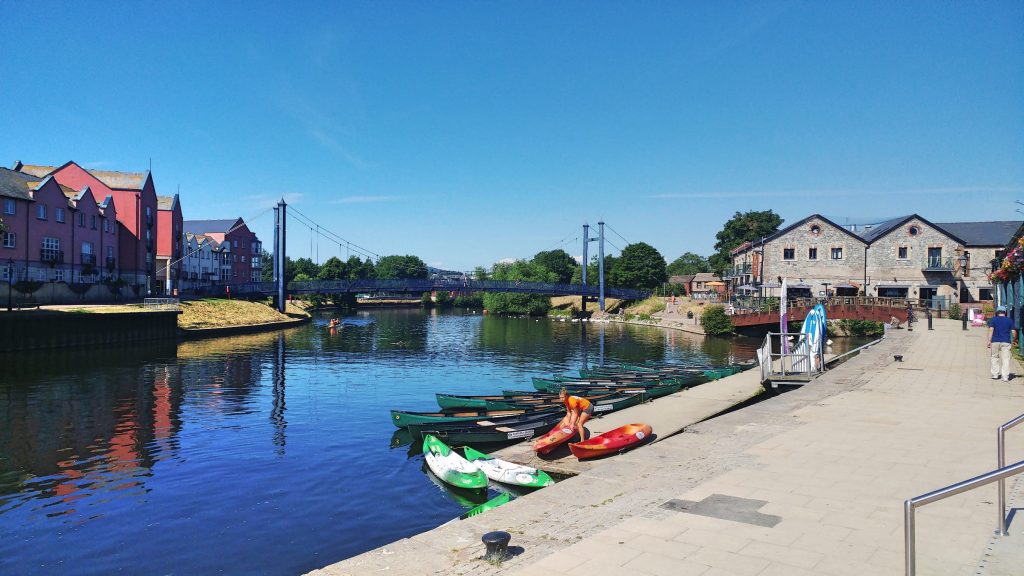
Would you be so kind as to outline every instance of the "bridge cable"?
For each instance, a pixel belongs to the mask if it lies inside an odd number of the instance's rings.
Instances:
[[[622,239],[627,245],[632,243],[629,240],[624,237],[613,228],[612,228],[610,224],[606,223],[605,222],[605,226],[614,233]]]
[[[269,207],[248,219],[243,218],[242,223],[232,227],[224,233],[226,235],[246,225],[246,222],[252,222],[260,218],[267,213],[274,209],[273,207]],[[180,262],[196,253],[201,251],[201,248],[193,251],[185,253],[179,258],[172,261],[168,261],[167,265],[159,270],[166,272],[171,266]]]

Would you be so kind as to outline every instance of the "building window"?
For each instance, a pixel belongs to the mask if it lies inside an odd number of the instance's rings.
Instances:
[[[808,249],[808,259],[811,260],[816,260],[817,258],[817,247],[813,247]]]
[[[16,202],[12,199],[4,199],[4,214],[10,215],[14,215],[16,212]]]
[[[16,234],[13,232],[3,232],[3,248],[16,248]]]
[[[65,223],[65,210],[59,207],[55,209],[55,221],[59,223]]]
[[[78,226],[80,227],[84,227],[85,225],[85,217],[84,213],[79,212],[77,215]]]
[[[246,261],[246,256],[242,255],[244,256],[241,256],[241,259],[244,264]]]
[[[43,237],[41,244],[41,259],[46,262],[57,262],[59,257],[60,243],[58,238],[48,237]]]
[[[898,258],[901,259],[907,259],[908,257],[908,247],[898,247]]]
[[[815,224],[810,227],[810,232],[815,236],[819,235],[821,231],[821,227],[819,225]]]
[[[986,301],[993,300],[992,293],[992,288],[979,288],[979,300]]]
[[[795,248],[784,248],[783,253],[783,260],[795,260]]]
[[[910,236],[916,236],[920,233],[920,229],[917,225],[913,225],[908,228],[908,232]]]
[[[45,204],[37,204],[37,219],[43,220],[47,220],[47,212]]]
[[[236,240],[233,241],[233,246],[234,248],[238,248],[238,241]]]
[[[61,282],[64,281],[64,269],[59,267],[54,269],[53,279],[57,282]]]
[[[108,246],[107,249],[107,258],[111,258],[111,260],[114,256],[113,249],[114,251],[113,247]]]
[[[103,230],[104,232],[108,232],[109,230],[109,220],[108,220],[104,218],[103,223]]]
[[[841,260],[843,257],[843,251],[842,247],[836,248],[835,247],[831,249],[831,259],[836,260]]]
[[[96,228],[97,230],[97,219],[96,215],[92,215],[91,218],[91,229],[95,230]]]

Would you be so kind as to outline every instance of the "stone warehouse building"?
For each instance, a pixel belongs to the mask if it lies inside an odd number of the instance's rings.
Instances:
[[[745,243],[732,252],[733,269],[726,274],[733,292],[759,291],[763,288],[778,288],[779,278],[785,278],[795,294],[804,296],[855,295],[942,300],[946,302],[976,302],[992,300],[992,285],[987,276],[993,262],[1012,239],[1019,236],[1024,222],[1017,221],[933,223],[916,214],[891,219],[875,225],[847,228],[815,213],[757,242]]]

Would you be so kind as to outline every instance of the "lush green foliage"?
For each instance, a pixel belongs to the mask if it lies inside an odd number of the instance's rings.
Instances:
[[[679,257],[667,266],[667,272],[669,276],[682,275],[693,275],[699,273],[711,271],[710,265],[706,259],[692,252],[686,252]]]
[[[707,335],[721,335],[733,333],[735,328],[730,318],[725,312],[724,306],[720,305],[713,305],[705,307],[701,316],[701,325]]]
[[[627,245],[616,260],[608,279],[611,285],[618,287],[644,289],[652,289],[667,281],[665,260],[658,250],[646,243],[640,242]]]
[[[962,320],[963,314],[961,307],[955,302],[950,304],[949,311],[949,318],[955,320]]]
[[[403,256],[393,255],[380,258],[376,266],[376,278],[381,279],[423,279],[427,278],[428,274],[427,266],[419,257],[408,255]]]
[[[474,268],[473,276],[475,280],[484,280],[488,279],[488,274],[485,268],[478,266]]]
[[[513,315],[545,315],[550,307],[550,298],[542,295],[511,293],[493,293],[489,292],[484,294],[483,299],[484,306],[490,313]],[[494,265],[491,275],[491,279],[500,280],[531,282],[554,282],[558,279],[555,273],[532,261],[519,260],[511,263],[498,263]]]
[[[421,296],[421,306],[426,307],[424,308],[429,308],[433,306],[433,301],[431,292],[423,292]]]
[[[300,273],[295,275],[295,276],[292,281],[299,282],[305,282],[312,281],[311,277],[304,273]]]
[[[598,285],[599,281],[599,271],[598,256],[593,256],[587,268],[587,285]],[[611,271],[615,266],[618,259],[611,255],[605,254],[604,265],[606,276],[606,284],[611,286]],[[571,283],[579,285],[582,281],[582,266],[577,266],[572,276]]]
[[[261,281],[266,282],[273,282],[273,255],[265,249],[261,251],[261,258],[263,265],[261,272]]]
[[[843,336],[843,335],[855,337],[879,336],[884,334],[884,325],[880,322],[867,320],[847,319],[829,321],[826,332],[828,336]]]
[[[568,253],[561,249],[539,252],[533,257],[532,262],[555,274],[556,282],[565,284],[570,283],[578,266],[577,262]]]
[[[733,217],[724,224],[723,229],[716,234],[715,253],[709,259],[709,264],[713,271],[720,274],[732,266],[730,252],[744,242],[749,241],[756,241],[777,231],[783,222],[782,218],[772,210],[758,211],[736,212]]]
[[[434,303],[436,307],[442,308],[451,307],[453,304],[453,300],[450,293],[444,290],[438,290],[434,298]]]
[[[482,294],[478,293],[466,295],[460,295],[455,298],[453,302],[454,306],[460,308],[468,308],[481,309],[484,307]]]

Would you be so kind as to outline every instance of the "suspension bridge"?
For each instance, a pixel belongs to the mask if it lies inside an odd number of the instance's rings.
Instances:
[[[583,251],[582,282],[575,284],[496,280],[481,280],[465,276],[457,279],[439,275],[434,278],[325,280],[286,282],[286,242],[289,207],[282,198],[274,208],[273,275],[273,282],[251,282],[202,287],[195,289],[197,295],[259,295],[275,297],[279,311],[283,312],[288,296],[292,294],[391,293],[418,293],[444,291],[463,293],[486,292],[503,292],[559,296],[580,296],[584,310],[588,299],[596,299],[600,310],[604,311],[606,297],[631,300],[646,298],[651,292],[643,290],[606,286],[604,264],[605,244],[619,248],[605,238],[605,222],[599,222],[597,235],[592,237],[589,225],[583,224],[582,247]],[[299,223],[309,228],[311,232],[346,250],[370,258],[380,259],[380,255],[346,239],[292,207]],[[598,245],[598,281],[596,285],[588,284],[588,246],[595,241]],[[319,244],[315,253],[319,261]],[[314,252],[311,235],[311,257]],[[617,236],[623,237],[612,229]],[[560,245],[565,245],[567,238]]]

